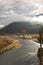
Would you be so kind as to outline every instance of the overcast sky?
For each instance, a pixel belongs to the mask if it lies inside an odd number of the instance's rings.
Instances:
[[[43,0],[0,0],[0,24],[4,24],[5,25],[14,21],[31,21],[32,23],[32,21],[36,22],[34,21],[43,22]]]

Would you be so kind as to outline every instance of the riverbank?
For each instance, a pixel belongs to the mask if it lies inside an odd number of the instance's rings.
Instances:
[[[19,38],[28,39],[32,40],[36,42],[38,42],[39,34],[25,34],[27,35],[22,36],[24,35],[17,35]]]
[[[17,40],[15,40],[7,36],[0,36],[0,54],[4,52],[13,48],[20,48],[20,46],[21,46],[19,41]]]

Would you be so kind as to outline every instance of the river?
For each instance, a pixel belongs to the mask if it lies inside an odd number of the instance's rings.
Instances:
[[[21,39],[13,36],[12,38],[17,39],[20,41],[21,45],[21,47],[17,49],[13,49],[6,52],[0,55],[0,65],[39,65],[39,60],[37,56],[37,51],[39,47],[39,44],[35,42],[31,41],[33,40]],[[10,37],[11,37],[11,36],[10,35]]]

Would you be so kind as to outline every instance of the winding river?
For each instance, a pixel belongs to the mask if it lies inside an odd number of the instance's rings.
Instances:
[[[33,40],[21,39],[13,36],[9,36],[15,39],[18,39],[20,41],[21,45],[21,47],[17,49],[13,49],[6,52],[1,55],[0,56],[0,65],[39,65],[39,60],[37,56],[37,51],[39,47],[39,44],[35,42],[31,41]]]

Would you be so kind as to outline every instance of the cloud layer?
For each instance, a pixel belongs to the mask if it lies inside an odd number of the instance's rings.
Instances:
[[[30,21],[40,21],[38,20],[42,21],[43,17],[42,13],[43,15],[43,0],[0,0],[0,20],[4,19],[4,21],[7,17],[8,19],[8,21],[12,16],[12,19],[13,19],[14,16],[16,18],[21,17],[21,18],[17,19],[15,19],[19,21],[19,19],[23,20],[21,19],[25,20]],[[13,21],[14,21],[16,20],[12,20]],[[41,17],[42,15],[42,19]],[[10,18],[8,18],[8,17],[9,17]],[[40,18],[40,19],[39,20],[39,18]]]

